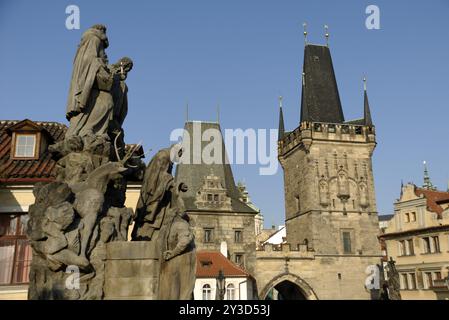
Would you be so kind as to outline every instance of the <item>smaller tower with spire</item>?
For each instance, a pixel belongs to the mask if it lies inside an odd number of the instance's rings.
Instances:
[[[429,175],[426,161],[423,161],[424,169],[424,182],[422,187],[425,189],[430,190],[436,190],[436,188],[432,183]]]
[[[367,92],[367,82],[366,77],[363,78],[364,88],[364,124],[367,126],[373,126],[370,109]]]
[[[282,106],[282,101],[283,97],[281,96],[279,96],[279,122],[278,137],[278,141],[282,139],[284,136],[285,130],[283,113]]]

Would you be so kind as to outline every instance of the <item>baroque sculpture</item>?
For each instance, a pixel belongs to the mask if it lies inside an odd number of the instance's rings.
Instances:
[[[30,274],[29,299],[102,299],[103,293],[105,243],[126,240],[128,227],[133,215],[132,211],[124,206],[126,187],[126,176],[135,173],[135,163],[141,160],[133,158],[136,147],[126,152],[123,138],[122,125],[127,112],[127,88],[124,81],[133,64],[131,59],[122,57],[117,64],[109,66],[105,49],[109,46],[105,25],[95,25],[87,30],[83,35],[75,57],[68,99],[66,116],[70,123],[64,140],[48,147],[57,160],[57,174],[56,181],[46,184],[38,184],[34,190],[36,200],[30,209],[30,218],[27,230],[33,250],[33,257]]]
[[[75,56],[65,116],[70,123],[64,139],[50,146],[50,150],[57,161],[55,182],[36,184],[34,189],[35,203],[30,207],[27,231],[33,252],[28,299],[105,299],[107,283],[114,282],[114,277],[108,279],[107,262],[113,252],[120,252],[141,254],[141,249],[146,248],[153,262],[153,268],[143,271],[142,278],[155,280],[147,285],[156,293],[149,298],[170,299],[191,299],[195,280],[196,263],[194,238],[180,193],[187,191],[185,183],[176,183],[171,173],[174,162],[182,156],[182,148],[178,145],[158,151],[146,168],[136,214],[125,206],[127,178],[131,176],[142,176],[145,167],[139,156],[134,155],[141,145],[126,146],[122,126],[128,111],[127,86],[125,81],[133,66],[133,61],[127,57],[121,58],[117,63],[109,65],[105,50],[109,44],[104,25],[95,25],[84,32]],[[134,220],[132,240],[146,243],[127,242],[129,225]],[[112,268],[118,277],[124,269]],[[112,296],[122,289],[109,289]],[[112,247],[117,247],[119,241],[121,249],[114,251]]]

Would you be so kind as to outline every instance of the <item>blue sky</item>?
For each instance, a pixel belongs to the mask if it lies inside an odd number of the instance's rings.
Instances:
[[[363,109],[362,75],[367,74],[369,99],[376,128],[378,144],[373,159],[378,210],[381,214],[392,213],[394,200],[399,196],[401,180],[422,184],[422,161],[427,160],[432,180],[441,189],[446,189],[449,178],[449,128],[447,124],[449,116],[449,34],[448,30],[449,0],[419,1],[274,1],[258,0],[196,1],[44,1],[0,1],[0,57],[1,65],[0,90],[0,119],[31,119],[63,122],[73,59],[82,32],[94,23],[107,24],[110,44],[107,52],[111,62],[125,55],[134,59],[134,68],[127,81],[129,88],[129,113],[125,122],[126,142],[143,141],[146,148],[158,149],[169,145],[169,135],[172,130],[183,126],[185,119],[185,105],[188,100],[190,118],[196,120],[216,120],[216,107],[219,103],[221,128],[278,128],[278,95],[283,95],[287,130],[295,128],[299,123],[300,86],[303,51],[302,21],[308,21],[309,42],[324,44],[323,24],[330,26],[330,44],[336,75],[346,119],[361,117]],[[266,225],[283,224],[284,212],[282,170],[273,176],[260,176],[258,165],[233,165],[236,180],[245,180],[254,203],[262,209]],[[78,5],[81,12],[81,30],[65,29],[65,7],[70,4]],[[365,7],[371,3],[380,7],[380,30],[368,30],[365,26]]]

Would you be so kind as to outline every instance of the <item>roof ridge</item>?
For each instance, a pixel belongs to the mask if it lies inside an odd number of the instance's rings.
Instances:
[[[449,195],[449,192],[448,191],[436,190],[430,190],[420,187],[416,187],[416,190],[418,190],[426,192],[444,193]]]
[[[67,125],[61,122],[55,121],[48,121],[34,120],[26,118],[22,120],[16,120],[6,119],[0,120],[0,124],[9,123],[18,123],[22,121],[27,120],[31,121],[35,123],[41,123],[52,124],[56,124],[65,126]]]

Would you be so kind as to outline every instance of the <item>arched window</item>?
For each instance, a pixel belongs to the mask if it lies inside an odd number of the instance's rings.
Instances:
[[[229,300],[235,300],[235,288],[233,284],[231,283],[232,284],[228,284],[226,290],[226,299]]]
[[[203,300],[211,300],[211,286],[208,284],[204,284],[202,288],[202,292]]]

